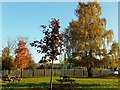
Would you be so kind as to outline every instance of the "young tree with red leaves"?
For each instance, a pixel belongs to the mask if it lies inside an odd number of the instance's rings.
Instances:
[[[29,65],[32,59],[31,54],[26,46],[26,42],[24,40],[20,40],[18,43],[18,47],[15,51],[16,55],[15,61],[16,67],[18,69],[24,70],[22,69],[29,67]]]
[[[63,34],[60,34],[59,29],[60,28],[59,24],[59,20],[53,19],[50,23],[49,29],[50,28],[53,30],[51,31],[46,27],[48,26],[42,25],[41,26],[43,29],[43,34],[45,35],[44,38],[39,41],[35,41],[32,43],[29,44],[33,47],[36,47],[37,48],[37,52],[39,53],[42,52],[40,53],[45,53],[45,54],[42,58],[44,59],[42,60],[47,60],[52,62],[51,71],[50,85],[50,89],[52,90],[52,85],[53,71],[53,63],[56,59],[57,61],[57,56],[61,54],[62,54],[63,49],[62,48],[63,38]]]

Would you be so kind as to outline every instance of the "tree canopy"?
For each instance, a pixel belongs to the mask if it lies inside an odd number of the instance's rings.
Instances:
[[[102,13],[102,8],[98,2],[89,2],[85,3],[83,2],[79,2],[77,9],[74,11],[76,11],[76,15],[78,18],[78,20],[72,20],[69,25],[67,29],[65,31],[65,39],[66,37],[65,44],[67,57],[70,62],[78,63],[79,61],[79,65],[86,67],[87,67],[88,71],[89,71],[94,67],[100,67],[100,64],[102,64],[101,59],[105,58],[106,57],[108,53],[107,50],[107,46],[112,42],[114,35],[113,31],[111,30],[107,30],[106,28],[107,20],[104,18],[102,18],[100,17]]]
[[[15,51],[16,54],[15,63],[17,69],[23,69],[29,67],[30,63],[32,59],[31,53],[30,52],[26,46],[26,42],[24,40],[20,40],[18,43],[18,47]]]
[[[3,49],[2,52],[2,59],[1,57],[2,65],[2,69],[5,70],[10,70],[14,68],[14,57],[10,55],[10,49],[7,47]]]

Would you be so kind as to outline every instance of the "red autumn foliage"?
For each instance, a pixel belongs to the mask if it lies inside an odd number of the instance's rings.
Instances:
[[[23,69],[29,67],[29,65],[32,59],[31,54],[26,46],[26,42],[22,40],[20,42],[19,40],[18,47],[15,51],[16,53],[16,60],[15,58],[16,68],[19,69]]]

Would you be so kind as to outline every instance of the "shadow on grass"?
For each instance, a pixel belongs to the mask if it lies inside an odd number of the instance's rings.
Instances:
[[[47,88],[49,85],[49,83],[23,83],[25,84],[19,83],[8,83],[10,84],[6,84],[2,85],[3,89],[5,87],[10,87],[8,88],[13,87],[19,87],[17,88],[22,87],[26,87],[24,88],[29,87],[40,87]]]
[[[117,88],[113,89],[114,88],[108,88],[106,89],[107,88],[102,88],[102,85],[104,87],[105,85],[106,87],[109,86],[109,85],[93,84],[77,84],[79,83],[72,84],[68,84],[64,83],[66,84],[53,84],[53,90],[64,90],[62,89],[67,90],[119,90]],[[18,83],[12,83],[8,84],[5,84],[1,86],[3,87],[2,90],[50,90],[49,87],[49,83],[28,83],[24,84]]]

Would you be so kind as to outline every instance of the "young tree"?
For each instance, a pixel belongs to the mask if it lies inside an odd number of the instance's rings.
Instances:
[[[120,50],[119,46],[117,42],[114,42],[111,47],[111,49],[109,53],[109,55],[111,59],[109,59],[109,65],[107,66],[114,68],[118,68],[119,66],[119,55],[120,57],[119,53],[120,55]]]
[[[32,69],[32,70],[37,68],[37,65],[34,60],[31,60],[29,63],[28,69]]]
[[[14,51],[16,47],[16,41],[15,40],[7,39],[7,40],[4,45],[3,47],[1,61],[2,65],[2,69],[5,70],[9,70],[9,72],[10,74],[10,70],[13,69],[14,69],[14,54],[15,56]]]
[[[44,69],[44,77],[46,75],[45,71],[46,71],[48,60],[47,60],[43,58],[38,62],[38,63],[42,64],[42,69]]]
[[[15,49],[17,48],[17,44],[15,39],[13,40],[9,38],[5,41],[5,42],[2,47],[3,47],[3,49],[7,47],[8,49],[9,47],[9,55],[13,56],[14,58],[15,54]]]
[[[21,73],[22,73],[22,71],[24,68],[28,68],[32,59],[31,54],[26,46],[26,42],[24,40],[21,40],[18,42],[18,48],[15,50],[15,53],[16,53],[16,57],[15,57],[15,64],[16,64],[16,67],[17,69],[21,69]],[[21,75],[22,75],[22,74]]]
[[[79,62],[79,65],[86,67],[88,71],[88,77],[91,77],[92,75],[92,68],[96,67],[100,65],[99,61],[107,55],[107,45],[111,42],[114,35],[112,30],[106,30],[106,19],[104,18],[100,18],[100,16],[102,13],[102,9],[99,3],[97,2],[90,2],[86,3],[82,2],[79,2],[78,8],[76,10],[76,15],[78,18],[78,20],[72,20],[69,25],[68,29],[66,29],[65,34],[66,41],[65,39],[65,45],[67,53],[67,57],[71,60],[73,60],[69,62]],[[98,57],[100,58],[97,58]]]
[[[10,55],[10,49],[7,47],[3,49],[2,54],[2,70],[10,70],[14,68],[14,57]]]
[[[37,68],[37,64],[33,61],[35,60],[31,60],[29,63],[29,66],[25,69],[29,69],[32,70],[32,76],[34,76],[35,69]]]
[[[51,71],[50,85],[50,89],[52,90],[52,85],[53,71],[53,63],[56,59],[57,61],[57,56],[61,54],[62,52],[62,46],[63,38],[63,34],[60,34],[59,31],[60,26],[59,25],[59,21],[55,19],[53,19],[50,23],[49,29],[50,27],[52,30],[51,32],[48,28],[47,30],[47,26],[43,25],[40,26],[43,28],[43,32],[45,36],[44,37],[44,38],[39,41],[35,41],[29,45],[36,47],[38,49],[37,52],[45,53],[45,56],[42,58],[45,60],[51,61],[52,62]]]
[[[15,56],[15,51],[17,47],[17,42],[16,41],[18,40],[13,39],[15,40],[12,40],[8,38],[6,42],[6,47],[8,47],[10,51],[10,54],[13,56]]]

